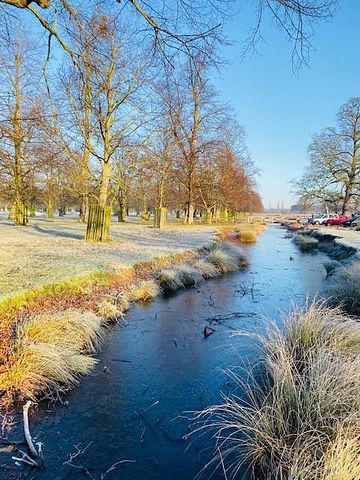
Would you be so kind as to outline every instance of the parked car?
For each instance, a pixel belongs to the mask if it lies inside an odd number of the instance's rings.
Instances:
[[[336,214],[326,214],[324,215],[315,215],[309,218],[309,223],[315,225],[320,225],[324,224],[329,220],[338,219],[340,215]]]
[[[357,229],[360,227],[360,216],[359,216],[354,220],[353,219],[352,223],[351,227]]]
[[[360,215],[354,215],[354,214],[346,220],[343,220],[340,224],[340,226],[345,227],[349,227],[356,226],[352,224],[358,220],[360,220]]]
[[[337,217],[339,218],[331,218],[322,223],[326,226],[331,226],[340,225],[340,223],[349,219],[350,217],[346,215],[341,215]]]

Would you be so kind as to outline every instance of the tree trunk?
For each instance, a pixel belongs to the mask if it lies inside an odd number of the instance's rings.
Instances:
[[[88,219],[89,211],[89,199],[88,195],[84,194],[82,194],[80,200],[80,206],[79,219],[81,222],[86,223]]]
[[[123,189],[119,189],[118,194],[118,204],[119,208],[118,213],[118,221],[121,222],[126,222],[127,211],[126,204],[126,196]]]
[[[107,241],[109,238],[109,231],[111,216],[111,207],[107,206],[109,184],[112,170],[110,162],[103,162],[102,166],[100,190],[99,193],[98,204],[90,206],[87,224],[86,234],[85,236],[86,240],[99,241],[97,242]]]
[[[111,207],[107,206],[91,205],[89,209],[89,216],[87,224],[86,235],[86,240],[89,240],[97,242],[101,242],[109,240],[109,231],[111,215]]]
[[[167,214],[167,209],[164,207],[160,207],[155,209],[154,227],[157,228],[161,229],[165,227],[166,226]]]

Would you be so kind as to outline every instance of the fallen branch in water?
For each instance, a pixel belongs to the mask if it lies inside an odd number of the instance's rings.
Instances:
[[[42,445],[40,441],[38,444],[38,450],[36,449],[30,432],[28,412],[32,403],[29,399],[23,407],[24,436],[31,456],[21,450],[18,451],[23,457],[16,457],[14,456],[11,458],[17,462],[24,463],[28,464],[37,468],[43,468],[44,463],[43,458],[42,449]]]
[[[126,459],[116,462],[108,468],[108,470],[102,474],[101,475],[101,480],[104,480],[108,474],[109,473],[112,471],[114,471],[118,465],[125,463],[136,463],[136,461],[134,460],[129,459]]]

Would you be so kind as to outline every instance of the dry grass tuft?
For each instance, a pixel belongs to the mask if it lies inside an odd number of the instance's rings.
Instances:
[[[333,275],[330,282],[324,291],[324,295],[328,300],[329,305],[340,305],[342,309],[351,315],[360,316],[360,261],[355,261],[350,264],[341,267],[336,270]]]
[[[181,264],[175,268],[175,270],[179,276],[180,279],[182,283],[185,287],[190,287],[202,282],[205,279],[197,269],[186,264]]]
[[[294,243],[303,251],[305,252],[307,251],[311,251],[318,248],[319,242],[320,241],[316,238],[312,237],[308,235],[296,234],[293,238]]]
[[[180,277],[179,272],[169,269],[161,270],[157,277],[157,280],[159,284],[161,289],[165,292],[171,292],[176,291],[182,288],[184,288],[184,284],[182,282]]]
[[[327,276],[329,276],[333,274],[341,265],[338,261],[334,260],[328,260],[323,263]]]
[[[24,340],[19,342],[15,354],[16,360],[5,372],[0,374],[0,391],[5,391],[13,395],[18,395],[21,397],[35,399],[39,394],[50,393],[70,388],[78,384],[80,377],[90,372],[96,364],[96,360],[86,355],[75,353],[73,349],[69,351],[58,346],[44,343],[30,343]]]
[[[132,292],[132,299],[135,301],[148,301],[152,299],[161,294],[161,289],[157,283],[153,280],[147,280],[141,282],[135,286]]]
[[[256,243],[257,239],[258,238],[256,233],[252,231],[244,231],[242,232],[240,231],[237,238],[242,243]]]
[[[211,250],[206,259],[215,266],[221,273],[225,273],[237,271],[239,268],[243,268],[247,266],[248,262],[246,257],[240,248],[233,244],[224,242],[217,247]]]
[[[194,264],[194,268],[196,268],[205,279],[215,278],[219,276],[221,272],[217,269],[215,265],[206,260],[202,259],[200,259]]]
[[[283,333],[273,325],[267,337],[260,340],[262,351],[261,370],[257,376],[247,377],[247,385],[233,373],[232,377],[247,394],[244,400],[235,395],[224,396],[224,403],[205,409],[198,418],[211,428],[215,428],[217,441],[215,462],[227,465],[228,478],[236,478],[242,467],[252,465],[254,477],[275,480],[347,480],[359,478],[360,398],[360,324],[342,314],[340,310],[327,308],[322,304],[314,303],[306,310],[297,310],[286,320]]]
[[[214,248],[209,254],[207,258],[209,262],[213,264],[223,275],[225,273],[237,271],[239,267],[237,261],[232,257],[221,249],[219,248]]]
[[[70,351],[81,352],[94,352],[98,349],[103,337],[102,328],[102,319],[98,316],[90,312],[83,313],[75,310],[69,310],[55,314],[42,314],[32,318],[18,328],[17,337],[25,340],[29,342],[50,344]]]
[[[97,305],[97,312],[105,321],[112,322],[116,321],[119,317],[122,317],[123,313],[118,307],[117,304],[110,300],[106,299],[105,299]]]

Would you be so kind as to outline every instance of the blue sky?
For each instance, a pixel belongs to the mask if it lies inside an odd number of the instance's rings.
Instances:
[[[225,47],[222,53],[227,61],[215,83],[223,99],[231,104],[247,133],[247,143],[253,159],[262,172],[258,183],[265,207],[271,202],[273,207],[282,200],[287,207],[296,201],[291,193],[290,180],[301,175],[307,158],[307,147],[311,140],[312,134],[334,123],[337,110],[349,97],[360,96],[360,51],[359,32],[360,2],[356,0],[341,0],[339,9],[331,23],[315,25],[314,48],[311,57],[310,67],[304,67],[297,74],[293,73],[291,63],[291,46],[286,39],[271,22],[264,23],[263,34],[267,43],[258,44],[259,55],[241,59],[239,44]],[[254,19],[249,15],[249,11],[244,8],[226,28],[227,36],[239,43],[244,40]]]

